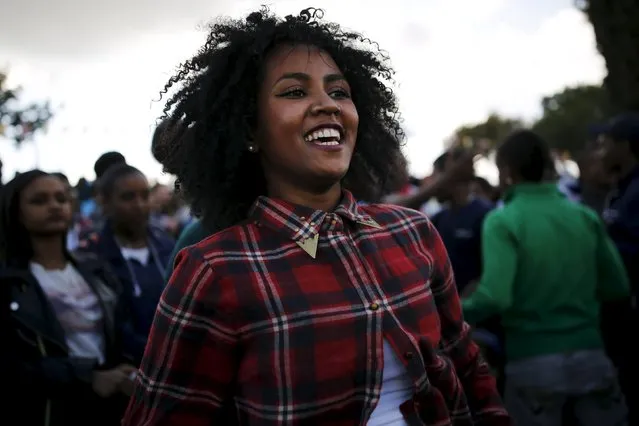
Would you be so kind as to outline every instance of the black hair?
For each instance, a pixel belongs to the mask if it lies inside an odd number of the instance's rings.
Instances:
[[[97,159],[94,165],[94,171],[96,175],[96,179],[100,179],[105,172],[113,166],[117,164],[122,164],[127,162],[125,158],[120,152],[111,151],[103,154]]]
[[[445,166],[449,156],[449,152],[445,152],[438,157],[437,157],[433,163],[433,167],[434,171],[438,172],[442,172],[445,170]]]
[[[140,170],[126,163],[120,163],[122,164],[117,164],[108,169],[97,182],[97,189],[99,194],[105,199],[110,198],[119,180],[125,177],[135,174],[144,175]]]
[[[167,100],[164,117],[181,123],[166,144],[168,152],[164,160],[165,171],[177,175],[179,188],[196,213],[202,216],[203,223],[217,228],[229,226],[244,220],[251,205],[258,196],[266,193],[263,171],[258,156],[248,153],[247,146],[256,124],[257,96],[265,57],[277,46],[285,44],[314,46],[328,53],[340,69],[351,87],[353,101],[359,114],[359,128],[353,158],[342,184],[359,199],[373,201],[397,188],[407,177],[401,146],[404,134],[400,125],[396,97],[385,81],[391,81],[393,73],[386,56],[377,45],[359,34],[342,30],[337,24],[321,22],[323,11],[311,8],[303,10],[298,16],[276,17],[265,7],[240,20],[228,19],[211,25],[207,41],[195,56],[184,63],[166,85],[163,94],[177,86],[177,92]]]
[[[628,142],[631,154],[636,158],[634,159],[639,160],[639,111],[629,111],[612,118],[609,122],[604,132],[613,142]]]
[[[167,143],[170,143],[172,134],[176,131],[177,127],[180,123],[167,119],[162,119],[155,129],[152,137],[151,148],[151,152],[156,161],[163,165],[165,164],[166,158],[170,152]]]
[[[481,189],[487,192],[493,193],[495,191],[495,187],[491,184],[484,178],[479,176],[473,176],[472,181],[478,184]]]
[[[554,166],[549,148],[545,141],[533,131],[527,130],[518,130],[507,137],[497,150],[496,160],[497,166],[506,165],[523,180],[529,182],[540,182],[547,176],[549,171],[554,171]]]
[[[4,186],[0,196],[0,265],[4,265],[25,268],[33,255],[33,251],[29,234],[20,219],[20,197],[23,190],[36,180],[43,177],[51,176],[52,175],[40,170],[34,169],[18,175]]]
[[[56,177],[63,181],[65,184],[70,185],[70,182],[68,178],[64,173],[60,172],[54,172],[49,174]]]
[[[450,158],[454,160],[461,158],[464,154],[466,150],[460,147],[455,147],[448,150],[443,153],[438,157],[437,157],[433,163],[433,169],[438,172],[443,172],[449,159]]]

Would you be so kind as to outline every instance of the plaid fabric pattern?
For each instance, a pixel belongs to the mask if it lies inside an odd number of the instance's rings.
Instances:
[[[495,381],[470,338],[468,325],[464,323],[453,277],[444,245],[426,217],[416,211],[385,205],[358,206],[350,193],[346,192],[340,205],[332,212],[323,212],[263,197],[256,200],[248,222],[225,230],[180,253],[175,271],[160,301],[134,393],[122,425],[129,426],[189,425],[194,426],[229,424],[223,416],[234,405],[233,421],[243,425],[365,425],[380,398],[383,373],[383,338],[387,340],[403,361],[415,389],[413,399],[402,404],[401,411],[409,424],[442,425],[512,425],[496,391]],[[296,243],[319,235],[319,243],[315,260]]]

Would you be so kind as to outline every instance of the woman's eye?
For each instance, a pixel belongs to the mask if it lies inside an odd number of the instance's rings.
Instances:
[[[293,90],[286,91],[282,96],[286,97],[297,98],[303,97],[305,94],[303,90],[301,89],[291,89]]]
[[[332,91],[331,90],[330,94],[332,97],[342,99],[346,98],[350,98],[350,93],[348,92],[344,89],[336,89]]]
[[[68,196],[65,194],[56,194],[55,198],[57,202],[62,204],[66,203],[70,201]]]
[[[38,196],[31,198],[29,201],[30,204],[37,205],[42,205],[47,203],[47,197],[45,196]]]

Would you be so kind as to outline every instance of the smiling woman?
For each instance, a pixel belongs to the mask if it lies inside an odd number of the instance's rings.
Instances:
[[[265,10],[251,14],[246,20],[225,22],[213,26],[207,43],[195,57],[184,63],[176,76],[167,84],[166,91],[179,88],[166,104],[165,110],[175,122],[183,123],[182,131],[175,131],[167,145],[165,169],[178,176],[180,187],[208,227],[216,229],[234,224],[246,218],[248,211],[256,197],[267,194],[265,175],[273,172],[273,166],[282,166],[274,156],[276,148],[262,146],[264,137],[270,131],[285,132],[274,120],[286,125],[286,139],[279,141],[288,158],[296,158],[297,167],[301,169],[308,158],[302,144],[293,150],[288,144],[292,130],[301,143],[314,125],[345,126],[344,144],[329,157],[348,161],[353,157],[349,167],[342,171],[342,182],[360,199],[373,201],[397,188],[405,177],[405,162],[400,147],[404,135],[398,120],[398,109],[393,91],[385,83],[394,75],[385,56],[375,50],[357,49],[354,44],[376,46],[357,34],[344,32],[332,24],[322,24],[316,19],[323,12],[309,8],[296,17],[290,16],[281,22]],[[303,120],[304,106],[312,101],[314,110],[326,108],[329,97],[333,104],[327,107],[343,109],[347,122],[341,123],[334,118]],[[283,66],[283,59],[296,66],[289,73]],[[248,149],[252,145],[265,155],[256,155]],[[327,97],[318,104],[315,97],[319,92]],[[268,70],[264,65],[266,60],[278,66]],[[297,173],[287,168],[276,173]]]
[[[510,425],[489,372],[462,318],[452,271],[443,244],[427,218],[416,211],[370,202],[393,186],[395,176],[405,176],[400,148],[402,137],[393,93],[384,83],[392,73],[381,53],[362,47],[373,45],[358,34],[343,32],[337,25],[319,21],[319,11],[311,10],[280,20],[262,10],[241,21],[229,21],[213,26],[207,43],[197,56],[186,63],[168,85],[180,84],[180,90],[167,103],[168,118],[182,124],[170,143],[165,168],[176,173],[186,194],[208,222],[224,230],[179,253],[175,270],[160,302],[124,425],[208,425],[213,424],[288,425],[292,424],[369,425],[445,424],[464,425]]]

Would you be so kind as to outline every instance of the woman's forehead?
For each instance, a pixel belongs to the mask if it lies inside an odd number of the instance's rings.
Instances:
[[[36,178],[25,187],[22,192],[23,194],[46,191],[51,191],[64,190],[65,188],[64,184],[59,178],[52,176],[41,176]]]
[[[144,186],[148,186],[148,182],[146,178],[142,173],[138,172],[134,172],[132,173],[124,175],[115,180],[115,186],[117,187]]]
[[[283,44],[274,48],[266,58],[264,66],[265,75],[266,79],[279,79],[283,74],[292,73],[318,73],[322,74],[337,73],[341,73],[339,68],[329,53],[313,45],[299,44],[294,45],[288,44]]]

